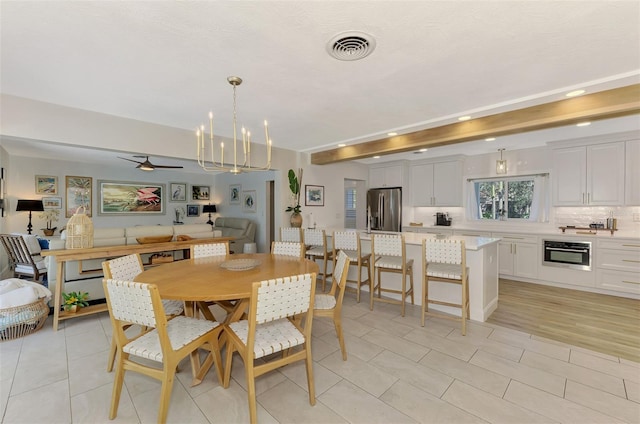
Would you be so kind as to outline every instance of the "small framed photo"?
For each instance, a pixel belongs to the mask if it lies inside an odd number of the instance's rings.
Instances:
[[[43,197],[42,200],[44,209],[61,209],[62,207],[62,198],[60,197]]]
[[[187,205],[187,216],[190,217],[198,217],[200,214],[200,205],[194,204],[191,204]]]
[[[242,191],[242,208],[244,212],[256,213],[256,190],[251,190],[249,191]]]
[[[169,185],[169,198],[168,196],[170,202],[185,202],[187,199],[187,184],[185,183],[170,182]]]
[[[58,193],[58,176],[53,176],[35,175],[35,188],[36,194],[41,194],[50,195]]]
[[[310,185],[305,185],[305,206],[324,206],[324,186]]]
[[[210,187],[208,186],[193,185],[192,188],[192,200],[210,200]]]
[[[232,204],[240,204],[240,201],[242,185],[238,184],[234,185],[230,185],[229,188],[229,203]]]

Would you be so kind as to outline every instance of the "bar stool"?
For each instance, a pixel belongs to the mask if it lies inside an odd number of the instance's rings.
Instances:
[[[466,264],[466,255],[465,244],[463,240],[445,239],[424,239],[422,246],[422,304],[421,325],[425,326],[425,315],[434,316],[462,322],[462,335],[466,335],[466,321],[469,317],[469,297],[468,274],[469,270]],[[460,304],[429,298],[429,282],[455,284],[461,286],[461,300]],[[461,308],[461,317],[459,318],[451,315],[429,311],[428,303]]]
[[[303,235],[302,228],[296,227],[281,227],[280,232],[280,241],[287,242],[303,243],[304,241]]]
[[[323,260],[324,266],[317,275],[322,276],[322,291],[325,292],[326,282],[327,277],[332,276],[332,273],[327,273],[327,266],[328,260],[333,260],[333,251],[328,251],[325,230],[315,229],[304,229],[303,235],[307,249],[304,255],[309,259],[315,261],[318,259]]]
[[[333,233],[332,239],[333,249],[333,269],[335,269],[336,264],[337,252],[342,249],[348,257],[350,266],[357,266],[357,276],[356,280],[345,280],[349,283],[357,283],[355,288],[358,304],[360,300],[361,285],[368,285],[371,280],[371,274],[370,261],[371,253],[362,253],[360,239],[358,233],[354,231],[339,231]],[[362,281],[361,271],[362,267],[366,267],[367,273],[367,279]]]
[[[374,300],[382,302],[397,304],[401,304],[401,315],[405,317],[405,301],[407,296],[411,295],[411,303],[414,304],[413,267],[413,259],[407,260],[406,255],[406,247],[403,235],[383,234],[373,234],[371,243],[374,260],[374,280],[371,281],[370,288],[371,292],[370,305],[372,311]],[[402,277],[401,290],[386,288],[382,287],[381,276],[382,272],[401,274]],[[401,299],[397,300],[389,298],[382,298],[382,292],[397,294],[401,294]],[[409,289],[406,288],[406,277],[409,277]],[[377,283],[375,280],[375,270],[377,270]],[[373,296],[377,288],[377,297]]]

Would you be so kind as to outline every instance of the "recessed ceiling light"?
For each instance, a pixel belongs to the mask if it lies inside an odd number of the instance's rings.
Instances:
[[[338,144],[338,147],[344,147],[347,145],[345,143],[342,143]]]
[[[421,152],[425,152],[429,149],[425,148],[423,148],[418,150]]]
[[[581,122],[577,124],[576,125],[576,126],[581,127],[588,126],[592,123],[587,121],[588,122]]]
[[[379,156],[373,156],[374,159],[378,159],[381,157]]]
[[[494,137],[488,137],[490,138],[486,138],[485,141],[494,141],[497,139]]]
[[[390,136],[395,136],[399,133],[395,132],[388,132],[387,135]]]
[[[471,119],[471,116],[462,116],[457,119],[460,121],[466,121]]]
[[[573,97],[578,96],[585,93],[585,90],[581,89],[582,90],[575,90],[570,92],[566,94],[566,97]]]

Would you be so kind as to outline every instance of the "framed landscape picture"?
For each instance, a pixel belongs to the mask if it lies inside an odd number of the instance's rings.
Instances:
[[[190,217],[196,217],[200,215],[200,205],[196,204],[191,204],[187,205],[187,216]]]
[[[232,204],[240,204],[241,191],[242,187],[239,183],[235,185],[230,185],[229,188],[229,203]]]
[[[210,198],[210,187],[208,186],[194,185],[192,187],[192,200],[209,200]]]
[[[78,208],[84,206],[86,215],[90,217],[92,216],[92,177],[70,176],[65,176],[65,215],[68,219],[75,214]]]
[[[249,191],[242,191],[242,208],[244,212],[249,212],[256,213],[256,190],[251,190]]]
[[[41,194],[50,195],[58,193],[58,180],[57,176],[53,176],[35,175],[35,188],[36,194]]]
[[[99,204],[98,215],[126,215],[165,214],[165,185],[156,183],[124,182],[98,180],[99,198]]]
[[[43,197],[42,200],[44,209],[61,209],[62,205],[62,201],[61,197]]]
[[[187,199],[187,184],[185,183],[169,182],[169,196],[168,198],[170,202],[185,202]]]
[[[324,186],[310,185],[305,185],[305,206],[324,206]]]

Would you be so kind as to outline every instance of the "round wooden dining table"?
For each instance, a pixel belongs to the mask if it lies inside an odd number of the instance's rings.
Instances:
[[[163,264],[146,270],[136,277],[136,281],[155,284],[158,288],[160,296],[164,299],[183,300],[187,307],[187,313],[192,313],[193,302],[238,300],[234,311],[227,316],[226,322],[238,320],[245,310],[249,300],[254,282],[308,273],[318,273],[319,267],[314,261],[286,256],[265,253],[261,254],[236,254],[223,256],[189,259]],[[249,269],[243,269],[250,266],[253,261],[256,265]]]

